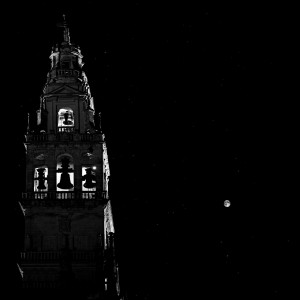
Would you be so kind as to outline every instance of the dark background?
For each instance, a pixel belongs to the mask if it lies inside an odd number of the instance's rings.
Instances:
[[[229,296],[243,299],[247,296],[265,296],[269,299],[295,294],[296,225],[297,221],[296,204],[299,194],[296,190],[296,151],[297,139],[296,98],[292,91],[294,84],[294,44],[297,39],[293,32],[295,19],[292,13],[293,8],[269,6],[223,6],[207,7],[182,1],[157,5],[140,1],[122,4],[93,1],[79,3],[46,2],[31,4],[15,4],[4,12],[11,16],[5,27],[7,32],[5,64],[9,81],[5,88],[10,96],[6,99],[10,144],[7,151],[12,154],[13,174],[7,182],[16,190],[14,179],[22,174],[22,142],[26,128],[27,112],[31,113],[33,123],[50,65],[49,56],[53,45],[62,41],[62,29],[56,27],[64,12],[70,27],[71,42],[80,45],[84,59],[86,72],[97,111],[102,111],[102,126],[106,137],[111,174],[109,186],[115,224],[121,288],[129,299],[189,299],[202,296],[207,299],[217,296]],[[232,205],[226,209],[223,204],[227,198]]]

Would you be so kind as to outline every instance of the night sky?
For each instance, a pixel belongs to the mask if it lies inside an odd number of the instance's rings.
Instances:
[[[69,25],[71,41],[80,46],[84,59],[86,72],[97,111],[102,113],[102,127],[106,137],[111,174],[109,186],[115,225],[120,272],[120,284],[129,299],[191,299],[195,297],[210,299],[217,296],[229,296],[239,299],[262,296],[273,299],[295,293],[295,268],[297,214],[295,209],[299,191],[295,192],[296,131],[296,98],[291,92],[294,78],[291,71],[294,60],[292,44],[298,37],[291,34],[294,20],[289,10],[282,7],[235,6],[213,7],[197,6],[186,1],[156,5],[140,1],[123,3],[99,4],[95,1],[84,1],[79,5],[73,2],[63,5],[59,2],[21,5],[7,13],[12,16],[8,29],[10,36],[7,50],[11,90],[10,101],[5,102],[8,108],[13,101],[14,116],[18,119],[12,140],[16,154],[14,170],[20,170],[23,137],[26,127],[27,112],[31,112],[33,123],[50,65],[49,56],[53,45],[62,41],[62,29],[56,27],[64,12]],[[231,201],[231,207],[223,207],[226,199]]]

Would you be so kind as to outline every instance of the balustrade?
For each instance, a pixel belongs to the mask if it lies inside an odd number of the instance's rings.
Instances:
[[[80,134],[76,131],[74,127],[58,127],[57,130],[58,130],[57,134],[53,133],[48,134],[46,133],[39,133],[27,134],[26,137],[26,142],[39,142],[44,143],[42,142],[69,141],[73,141],[92,142],[92,141],[96,142],[103,141],[103,137],[102,134],[91,134],[83,133],[85,134]]]
[[[22,252],[21,255],[21,259],[22,263],[55,263],[56,261],[58,264],[61,258],[61,251],[41,251],[43,252],[35,251],[37,252],[31,251],[27,251],[29,252]],[[93,261],[97,260],[96,259],[96,252],[94,251],[83,251],[71,250],[71,258],[72,262]]]
[[[22,287],[26,289],[50,289],[57,288],[60,286],[60,282],[58,281],[28,281],[24,280],[22,283]]]
[[[26,140],[27,142],[31,141],[36,142],[47,142],[48,140],[48,134],[42,133],[40,134],[34,134],[26,135]]]
[[[106,199],[107,197],[107,192],[105,191],[99,192],[101,191],[76,192],[72,191],[70,192],[23,192],[22,195],[22,199]]]
[[[70,69],[67,70],[63,69],[59,69],[56,71],[56,75],[59,76],[66,76],[64,77],[74,76],[78,77],[79,75],[79,71]]]
[[[21,255],[21,261],[24,262],[33,262],[31,263],[38,262],[52,262],[59,261],[61,255],[59,251],[51,251],[47,252],[43,251],[45,252],[22,252]]]
[[[82,134],[81,137],[81,141],[92,141],[97,137],[92,134],[90,134],[84,133],[86,134]]]
[[[22,203],[24,207],[29,206],[44,206],[49,207],[53,206],[72,207],[87,207],[101,205],[99,204],[105,205],[108,200],[108,195],[106,191],[97,191],[93,192],[22,192]]]
[[[63,133],[61,132],[72,133],[74,132],[74,127],[66,126],[62,126],[58,127],[58,132]]]

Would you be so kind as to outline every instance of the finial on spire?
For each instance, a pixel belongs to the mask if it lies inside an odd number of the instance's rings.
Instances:
[[[61,15],[63,16],[63,22],[60,23],[56,26],[61,27],[65,28],[64,29],[64,42],[70,43],[70,35],[68,25],[66,21],[66,16],[65,14]]]
[[[68,26],[66,21],[65,14],[63,14],[64,24],[64,40],[65,42],[70,43],[70,35]]]

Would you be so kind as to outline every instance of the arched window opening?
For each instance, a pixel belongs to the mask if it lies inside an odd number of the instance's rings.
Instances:
[[[48,185],[47,181],[48,173],[48,168],[45,166],[41,167],[39,167],[35,168],[34,175],[34,191],[37,192],[43,192],[48,191]]]
[[[59,110],[58,115],[58,131],[61,132],[73,132],[74,130],[74,114],[72,109],[68,108],[63,108]]]
[[[88,198],[90,199],[95,197],[96,185],[96,166],[83,166],[82,169],[82,190],[83,192],[82,197],[84,198]]]
[[[57,162],[57,174],[56,172],[57,191],[63,191],[61,192],[68,191],[74,191],[74,165],[72,159],[72,157],[65,155],[59,158]]]
[[[82,167],[82,191],[96,191],[96,176],[95,172],[96,168],[95,166],[86,166]]]

